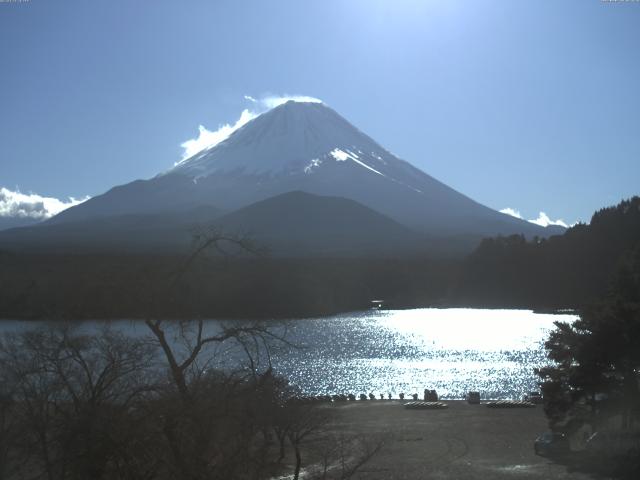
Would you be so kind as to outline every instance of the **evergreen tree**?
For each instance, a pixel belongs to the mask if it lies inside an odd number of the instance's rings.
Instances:
[[[640,245],[624,258],[608,295],[601,301],[583,310],[579,320],[571,324],[564,322],[556,322],[556,328],[551,334],[546,344],[549,358],[556,364],[539,370],[545,399],[545,409],[552,427],[573,422],[596,424],[610,415],[621,415],[623,428],[630,429],[638,418],[640,399],[639,381],[640,377]]]

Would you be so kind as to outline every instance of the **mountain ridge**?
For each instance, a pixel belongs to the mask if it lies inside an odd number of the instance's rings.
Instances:
[[[149,235],[149,245],[164,244],[160,236],[168,237],[166,244],[183,244],[184,232],[175,232],[171,229],[184,228],[197,208],[211,208],[234,219],[233,213],[268,200],[292,192],[322,197],[323,208],[331,211],[333,207],[327,198],[340,199],[353,215],[349,224],[340,224],[335,217],[318,214],[327,230],[334,229],[331,235],[321,232],[330,250],[356,252],[356,232],[351,232],[349,248],[340,249],[336,240],[358,222],[356,211],[363,215],[363,229],[374,233],[376,224],[387,222],[388,230],[396,232],[396,238],[372,233],[371,243],[379,242],[377,248],[370,248],[371,252],[388,252],[389,245],[396,245],[398,253],[418,251],[416,238],[427,239],[435,254],[461,254],[471,251],[483,237],[515,234],[544,237],[559,233],[559,228],[547,229],[490,209],[451,188],[388,151],[333,110],[322,103],[287,102],[253,119],[220,143],[204,150],[148,180],[138,180],[116,187],[81,204],[64,211],[34,228],[2,235],[3,239],[18,238],[27,243],[46,245],[46,239],[29,238],[34,235],[45,235],[46,226],[56,227],[48,231],[60,242],[76,246],[81,238],[105,246],[104,238],[112,238],[120,247],[128,237],[141,249],[144,245],[144,231]],[[272,224],[271,232],[282,254],[286,231],[296,232],[296,223],[278,224],[288,207],[303,224],[305,219],[301,212],[280,199],[267,205],[282,205],[283,212],[268,211]],[[309,255],[325,250],[322,244],[307,238],[290,248],[303,256],[300,245],[305,244]],[[126,216],[138,216],[140,224],[132,227]],[[164,228],[157,225],[158,218],[168,219]],[[100,219],[113,228],[106,232]],[[310,208],[316,204],[304,197]],[[258,219],[254,216],[249,223],[255,225]],[[302,233],[299,228],[296,234],[301,241]],[[280,225],[281,232],[276,232],[275,225]],[[147,229],[143,222],[151,222]]]
[[[231,212],[223,212],[212,207],[202,206],[178,212],[113,215],[60,223],[42,223],[24,228],[15,228],[0,232],[0,246],[16,251],[31,251],[67,253],[72,252],[169,253],[186,252],[192,247],[195,233],[212,229],[247,239],[260,248],[277,257],[293,257],[316,256],[335,257],[377,255],[395,256],[399,251],[406,255],[425,253],[427,244],[426,238],[389,218],[352,200],[336,197],[319,196],[299,191],[292,191],[263,200]]]
[[[211,205],[226,211],[232,211],[279,194],[299,190],[318,195],[342,197],[354,200],[413,229],[432,236],[471,235],[481,236],[520,233],[530,237],[557,233],[490,209],[451,188],[389,152],[326,105],[317,103],[287,102],[252,120],[217,145],[202,151],[172,168],[148,180],[139,180],[117,187],[80,205],[63,212],[49,221],[55,223],[115,213],[151,213],[161,211],[179,211],[201,205]]]

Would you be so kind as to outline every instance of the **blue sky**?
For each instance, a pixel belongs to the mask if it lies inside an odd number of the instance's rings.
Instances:
[[[598,0],[467,1],[403,0],[242,1],[80,0],[0,2],[0,187],[64,199],[97,195],[115,185],[153,176],[182,158],[182,143],[197,135],[200,123],[212,131],[225,123],[234,123],[251,103],[243,97],[294,94],[318,97],[392,152],[467,195],[495,209],[514,208],[526,218],[537,218],[539,210],[569,223],[588,220],[593,211],[640,192],[640,2],[605,2]]]

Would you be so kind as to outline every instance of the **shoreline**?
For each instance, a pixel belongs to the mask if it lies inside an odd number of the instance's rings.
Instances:
[[[514,311],[527,311],[536,314],[565,315],[579,315],[580,309],[576,307],[564,307],[560,308],[527,306],[501,306],[446,304],[437,303],[437,304],[417,306],[410,305],[404,306],[398,306],[394,305],[388,308],[364,308],[360,310],[349,309],[295,316],[288,315],[284,316],[271,315],[257,316],[231,316],[207,317],[202,319],[208,321],[238,321],[261,322],[281,322],[300,321],[318,319],[340,316],[346,316],[350,314],[362,314],[368,312],[381,312],[415,310],[452,310],[457,309],[461,310]],[[147,317],[139,316],[104,317],[61,318],[25,317],[0,317],[0,322],[90,322],[112,322],[121,321],[144,322]],[[174,317],[159,317],[158,319],[169,322],[184,321],[184,318]],[[187,321],[197,321],[201,318],[188,318]]]

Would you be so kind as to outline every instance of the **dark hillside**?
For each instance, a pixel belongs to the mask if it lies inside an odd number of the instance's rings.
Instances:
[[[57,255],[0,253],[0,319],[68,319],[145,318],[149,315],[165,318],[263,318],[313,316],[370,308],[372,299],[385,299],[385,306],[392,308],[421,306],[439,303],[447,295],[453,269],[451,264],[420,259],[323,258],[311,259],[239,258],[232,259],[204,258],[194,264],[187,275],[173,288],[169,287],[174,273],[184,261],[184,256],[138,255],[85,255],[71,254]]]
[[[456,303],[489,306],[522,307],[578,307],[602,295],[623,256],[640,244],[640,197],[634,197],[615,206],[602,209],[594,214],[589,225],[579,224],[569,229],[564,235],[528,241],[521,236],[500,237],[485,239],[474,253],[469,256],[463,264],[455,296]]]

